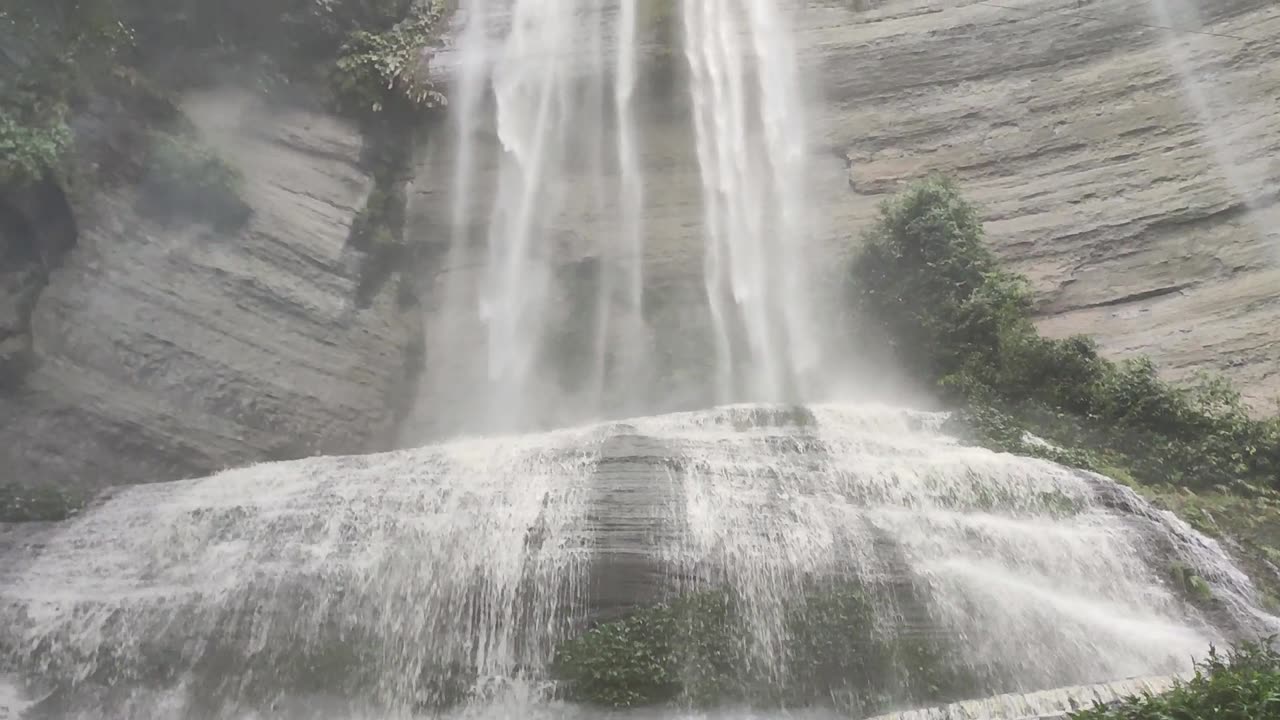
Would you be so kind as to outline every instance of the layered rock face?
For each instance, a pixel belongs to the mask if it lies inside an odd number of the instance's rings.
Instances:
[[[869,0],[853,8],[814,9],[805,13],[802,43],[822,97],[815,143],[847,165],[847,185],[824,198],[820,212],[833,222],[834,252],[848,251],[847,234],[869,223],[882,196],[933,170],[955,174],[969,197],[983,206],[989,238],[1015,269],[1030,276],[1039,299],[1041,329],[1049,335],[1090,334],[1113,356],[1150,355],[1170,378],[1186,378],[1200,369],[1224,373],[1235,380],[1256,409],[1269,413],[1280,390],[1280,342],[1275,329],[1280,306],[1280,122],[1274,103],[1280,95],[1280,7],[1268,0],[1150,0],[1002,0],[998,2]]]
[[[98,487],[114,483],[172,479],[265,459],[295,457],[316,452],[358,452],[384,440],[392,422],[393,394],[407,371],[413,324],[392,298],[377,297],[368,308],[357,308],[358,260],[346,247],[349,228],[373,183],[358,166],[362,138],[356,130],[326,115],[288,105],[268,107],[248,93],[224,91],[184,98],[184,108],[205,141],[245,176],[244,198],[254,212],[244,227],[232,233],[182,221],[161,223],[137,211],[137,188],[126,185],[105,188],[77,208],[78,237],[51,268],[30,309],[27,363],[19,382],[0,393],[0,475],[4,481]]]

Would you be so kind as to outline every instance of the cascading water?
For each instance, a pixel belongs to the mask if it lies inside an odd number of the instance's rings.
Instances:
[[[806,282],[805,127],[789,19],[777,0],[682,2],[675,0],[476,0],[462,5],[455,45],[442,58],[457,97],[445,161],[451,175],[451,253],[428,332],[429,343],[448,358],[428,364],[423,405],[428,415],[441,405],[470,407],[447,423],[449,430],[506,431],[658,410],[677,404],[654,368],[660,365],[646,297],[646,189],[656,181],[645,147],[652,107],[689,93],[682,118],[701,177],[705,251],[699,259],[703,286],[693,304],[683,308],[682,334],[703,340],[709,361],[703,384],[714,389],[694,404],[805,399],[821,356]],[[688,63],[688,88],[649,81],[672,56]]]
[[[469,407],[464,416],[451,418],[450,426],[491,431],[558,423],[581,408],[600,408],[618,376],[644,367],[642,233],[643,179],[634,111],[637,64],[637,15],[635,2],[616,6],[603,0],[561,0],[557,2],[505,2],[477,0],[463,4],[451,82],[455,98],[449,163],[453,166],[450,268],[478,268],[477,273],[450,273],[440,298],[440,323],[428,331],[437,346],[449,348],[451,360],[434,365],[426,381],[435,400]],[[591,338],[578,350],[591,358],[575,367],[572,388],[560,386],[562,357],[555,357],[565,319],[553,309],[571,304],[562,294],[556,264],[566,258],[591,257],[599,271],[574,307],[573,325]],[[479,182],[479,168],[497,152],[497,172],[487,186]],[[584,244],[574,238],[585,233],[593,238]]]
[[[856,584],[872,599],[864,630],[891,649],[869,688],[845,677],[857,697],[892,697],[872,709],[919,703],[914,679],[964,678],[958,699],[1177,672],[1216,639],[1278,626],[1259,610],[1253,587],[1216,545],[1107,479],[1044,462],[960,446],[940,432],[941,416],[874,407],[738,406],[703,412],[649,417],[545,434],[463,441],[381,455],[262,465],[204,479],[121,489],[69,524],[32,539],[32,553],[0,568],[0,668],[34,705],[27,718],[420,717],[442,704],[463,703],[450,712],[474,717],[592,716],[591,708],[550,701],[554,650],[590,622],[646,601],[726,587],[738,599],[747,661],[767,683],[786,684],[795,627],[786,619],[813,584]],[[1216,610],[1206,613],[1177,591],[1167,572],[1175,565],[1206,579]],[[912,665],[926,649],[935,663],[923,670]],[[599,577],[632,584],[625,590],[600,586]]]
[[[369,704],[379,712],[401,712],[482,691],[488,682],[519,682],[523,669],[537,667],[576,612],[586,553],[583,511],[594,458],[590,431],[493,441],[457,442],[439,448],[381,456],[315,460],[229,472],[207,480],[128,488],[85,518],[50,538],[32,566],[10,570],[0,597],[2,669],[39,667],[33,690],[53,689],[60,682],[94,689],[97,708],[53,703],[55,717],[225,717],[311,693],[298,712],[356,713]]]

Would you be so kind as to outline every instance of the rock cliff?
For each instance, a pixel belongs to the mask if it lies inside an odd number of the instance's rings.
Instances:
[[[245,176],[243,195],[253,212],[242,229],[229,232],[189,221],[163,222],[138,210],[139,187],[124,182],[89,194],[75,209],[74,245],[46,263],[45,286],[32,288],[27,335],[10,334],[27,347],[21,378],[0,393],[0,473],[4,480],[98,487],[115,483],[171,479],[267,459],[280,459],[320,452],[359,452],[387,442],[395,406],[393,395],[410,368],[415,324],[386,292],[364,307],[356,307],[359,260],[347,246],[348,231],[373,183],[359,164],[362,140],[356,129],[324,113],[286,103],[267,105],[253,93],[228,90],[187,95],[181,103],[202,139]]]
[[[835,252],[847,247],[847,231],[866,224],[882,194],[935,170],[957,175],[967,195],[984,206],[987,233],[1004,257],[1032,279],[1038,296],[1041,329],[1050,335],[1091,334],[1114,356],[1149,354],[1172,379],[1203,370],[1226,373],[1260,411],[1271,411],[1280,389],[1280,341],[1275,328],[1280,306],[1280,121],[1274,106],[1280,94],[1280,7],[1268,0],[1149,0],[1001,0],[997,1],[869,0],[856,5],[807,11],[801,38],[822,98],[816,143],[847,166],[847,182],[825,198],[822,212],[839,232]]]

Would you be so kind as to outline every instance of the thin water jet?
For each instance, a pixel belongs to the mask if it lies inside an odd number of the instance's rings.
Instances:
[[[1203,77],[1202,71],[1196,67],[1196,55],[1220,52],[1223,48],[1210,45],[1230,42],[1231,50],[1246,40],[1206,34],[1196,31],[1204,25],[1196,0],[1148,0],[1155,26],[1165,28],[1164,50],[1187,105],[1192,112],[1211,155],[1211,160],[1234,201],[1246,208],[1245,219],[1260,241],[1275,244],[1276,258],[1280,258],[1280,197],[1266,194],[1267,158],[1257,156],[1258,138],[1249,136],[1248,128],[1231,128],[1229,122],[1231,114],[1223,109],[1232,107],[1234,102],[1225,89]]]

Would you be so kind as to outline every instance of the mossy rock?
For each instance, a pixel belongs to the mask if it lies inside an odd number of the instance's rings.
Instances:
[[[1245,497],[1232,492],[1217,492],[1195,493],[1186,489],[1169,486],[1153,487],[1138,487],[1138,492],[1154,504],[1177,515],[1199,532],[1223,542],[1225,548],[1259,588],[1263,597],[1280,598],[1280,494],[1267,491],[1256,497]],[[1280,607],[1269,607],[1270,612],[1276,612]]]
[[[1202,606],[1211,603],[1214,599],[1213,589],[1206,580],[1188,567],[1175,563],[1170,569],[1169,573],[1175,587],[1185,599],[1194,604]]]
[[[0,522],[55,522],[65,520],[77,514],[87,505],[89,498],[86,494],[73,491],[54,488],[27,487],[14,484],[0,485]]]
[[[628,707],[663,704],[700,708],[740,703],[761,707],[832,705],[852,714],[873,714],[905,702],[951,700],[972,690],[976,679],[950,669],[950,652],[935,641],[887,636],[878,629],[872,598],[855,582],[809,588],[785,608],[782,647],[768,649],[755,646],[743,599],[728,589],[688,594],[664,605],[641,609],[622,619],[597,626],[559,646],[552,673],[567,698],[612,707]]]
[[[208,223],[221,230],[235,230],[246,222],[253,211],[242,196],[244,182],[241,173],[192,135],[177,135],[161,132],[152,132],[144,166],[144,179],[140,188],[144,211],[168,221],[181,217]]]

